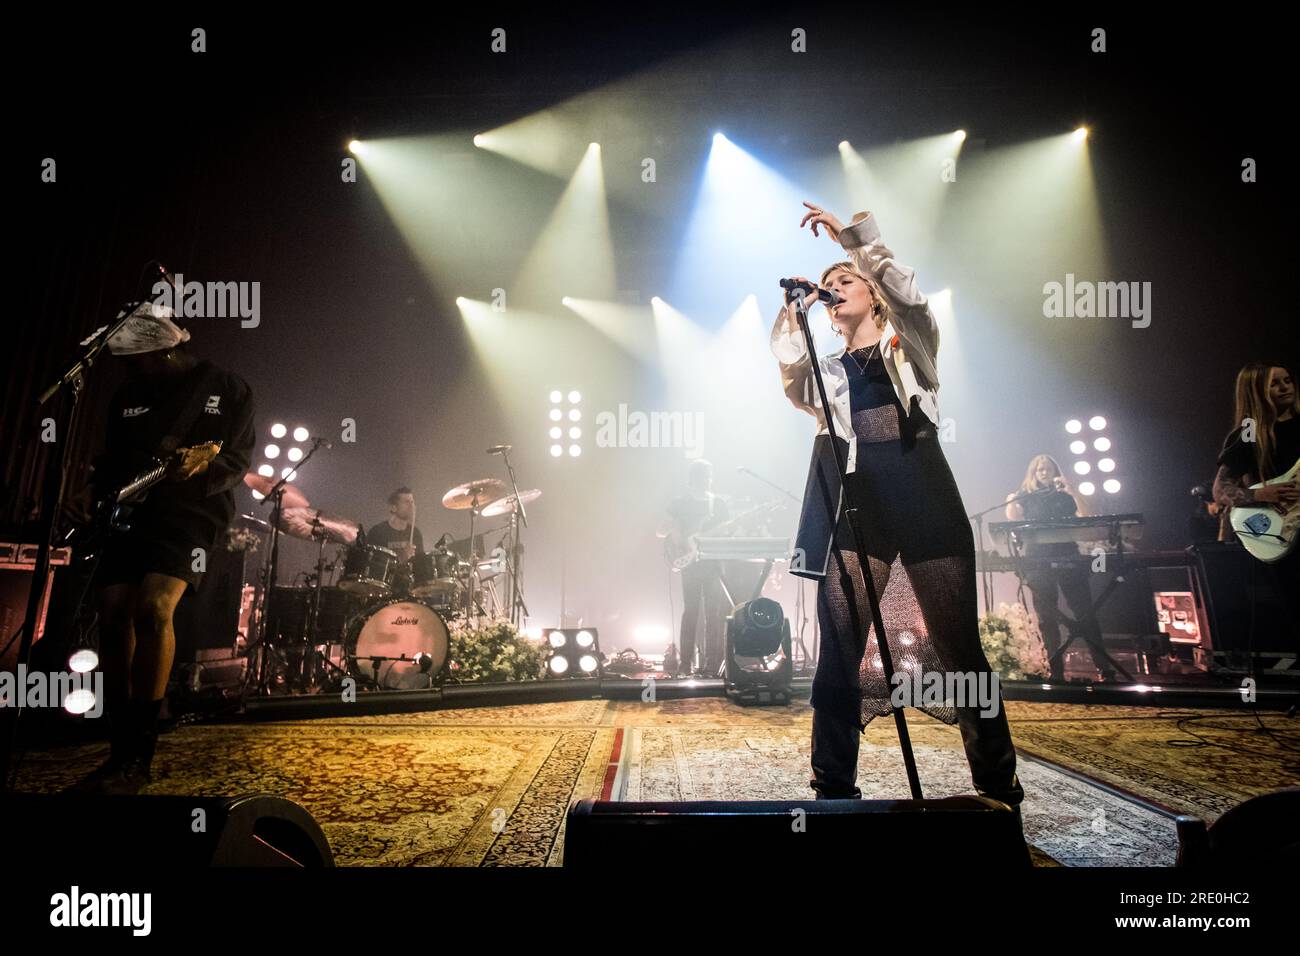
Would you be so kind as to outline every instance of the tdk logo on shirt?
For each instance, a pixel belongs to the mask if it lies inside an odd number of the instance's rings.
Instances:
[[[221,397],[218,393],[208,397],[204,411],[208,414],[221,415],[219,405]]]
[[[137,417],[146,413],[151,409],[147,406],[140,406],[142,407],[124,408],[122,413],[122,417],[125,418]]]

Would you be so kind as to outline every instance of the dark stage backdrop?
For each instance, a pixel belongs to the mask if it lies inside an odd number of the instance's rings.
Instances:
[[[452,484],[500,473],[486,446],[512,442],[522,485],[544,488],[528,539],[533,616],[553,621],[561,605],[628,644],[636,621],[668,624],[667,578],[651,535],[668,495],[685,480],[683,458],[611,454],[564,473],[552,470],[536,421],[520,416],[482,369],[453,300],[468,288],[484,299],[492,269],[436,281],[408,246],[364,175],[356,188],[339,188],[339,163],[347,139],[486,130],[677,57],[699,53],[693,73],[666,82],[657,123],[698,144],[681,152],[697,161],[714,123],[776,164],[829,154],[841,137],[872,147],[966,126],[979,132],[970,155],[1089,123],[1094,128],[1093,172],[1110,268],[1115,278],[1152,281],[1156,321],[1140,334],[1105,326],[1048,327],[1032,310],[1042,297],[991,287],[984,243],[935,241],[925,287],[956,289],[964,366],[958,440],[948,451],[969,509],[993,503],[1020,480],[1027,457],[1047,445],[1059,450],[1062,419],[1103,395],[1123,441],[1134,490],[1124,509],[1146,512],[1150,546],[1182,546],[1190,486],[1211,480],[1237,368],[1256,357],[1295,362],[1292,245],[1288,242],[1289,174],[1280,145],[1290,118],[1273,106],[1287,59],[1246,25],[1148,24],[1124,10],[1106,15],[1111,52],[1089,56],[1085,38],[1096,16],[1022,22],[1005,15],[886,19],[799,7],[758,20],[624,16],[616,11],[578,23],[503,14],[517,52],[502,62],[484,57],[491,16],[401,25],[360,13],[340,26],[228,19],[199,24],[176,18],[74,24],[59,33],[60,66],[17,98],[21,262],[3,362],[3,519],[11,528],[31,517],[50,448],[38,441],[34,398],[87,335],[154,279],[141,270],[154,257],[189,278],[260,281],[262,324],[245,330],[234,320],[199,320],[193,350],[239,372],[254,387],[260,432],[275,418],[336,437],[342,418],[357,420],[358,442],[320,455],[299,481],[316,505],[373,524],[384,516],[383,496],[400,483],[416,489],[425,541],[466,524],[434,503]],[[682,211],[650,217],[610,202],[618,287],[648,295],[670,283]],[[800,491],[807,449],[773,448],[759,420],[716,460],[719,492],[758,494],[735,470],[747,464]],[[487,221],[466,207],[464,239],[508,275],[521,263],[545,218]],[[664,383],[592,332],[576,355],[627,385],[593,400],[654,402]],[[120,374],[108,361],[92,375],[70,457],[75,484],[102,437],[102,404]],[[515,186],[547,210],[565,186],[519,167]],[[806,25],[815,52],[795,60],[787,53],[790,25]],[[189,30],[207,26],[209,53],[189,53]],[[1247,155],[1259,161],[1259,183],[1242,185],[1239,166]],[[290,546],[287,574],[307,567],[310,548]],[[57,158],[57,184],[39,182],[41,160]],[[572,368],[575,352],[531,358]],[[678,106],[694,118],[675,130],[667,119]],[[766,322],[776,298],[759,300]],[[258,507],[240,490],[240,511]]]

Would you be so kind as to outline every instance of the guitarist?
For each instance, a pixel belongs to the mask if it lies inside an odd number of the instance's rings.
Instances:
[[[684,605],[679,639],[678,676],[687,676],[692,672],[696,648],[697,629],[701,612],[704,616],[703,675],[714,676],[723,659],[726,606],[721,564],[713,561],[694,561],[684,567],[681,573]],[[674,498],[667,509],[670,521],[667,544],[670,557],[681,557],[693,549],[692,536],[706,532],[729,519],[728,509],[724,500],[712,492],[713,470],[711,463],[703,459],[695,459],[689,467],[687,493]]]
[[[99,497],[112,493],[159,460],[169,463],[168,477],[150,489],[128,517],[129,530],[111,531],[103,542],[94,583],[98,599],[100,644],[111,730],[110,758],[76,788],[110,794],[134,793],[149,782],[159,714],[174,656],[173,612],[185,590],[197,586],[206,557],[230,523],[235,509],[233,490],[248,469],[255,440],[251,389],[242,379],[192,355],[185,346],[191,335],[171,321],[168,311],[146,304],[108,342],[109,349],[126,367],[128,378],[110,400],[105,453],[97,460],[92,482]]]
[[[1234,428],[1227,437],[1219,457],[1213,492],[1215,501],[1224,507],[1271,505],[1283,513],[1300,502],[1300,483],[1294,481],[1251,489],[1251,485],[1276,478],[1288,472],[1300,457],[1300,398],[1294,377],[1287,367],[1252,362],[1239,371],[1236,381]],[[1277,590],[1287,608],[1294,629],[1300,629],[1300,549],[1294,549],[1286,556],[1271,564]],[[1300,633],[1293,633],[1300,648]]]

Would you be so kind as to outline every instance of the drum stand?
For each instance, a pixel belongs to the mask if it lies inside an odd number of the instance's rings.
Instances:
[[[510,479],[511,489],[515,504],[510,516],[510,537],[511,545],[507,552],[511,586],[509,616],[510,622],[517,630],[528,613],[521,587],[521,562],[522,548],[520,530],[520,523],[525,529],[528,525],[525,505],[520,496],[514,469],[509,459],[509,448],[505,446],[502,455]]]

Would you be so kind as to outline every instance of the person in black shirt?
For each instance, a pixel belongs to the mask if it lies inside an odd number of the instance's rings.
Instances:
[[[415,501],[411,488],[403,486],[394,491],[388,498],[389,518],[368,530],[365,540],[366,544],[381,547],[393,551],[401,562],[407,562],[416,554],[424,553],[422,535],[418,528],[413,528],[415,517]]]
[[[687,676],[695,671],[695,658],[700,619],[703,613],[703,654],[699,672],[706,676],[715,676],[722,662],[724,654],[726,603],[719,562],[694,560],[681,569],[683,612],[680,625],[677,676]],[[688,483],[689,491],[673,499],[667,509],[671,526],[666,535],[668,554],[671,559],[687,556],[693,549],[692,536],[708,532],[730,518],[726,502],[711,491],[713,474],[711,462],[698,458],[690,464]]]
[[[1250,485],[1276,478],[1290,470],[1300,456],[1300,399],[1292,372],[1287,367],[1252,362],[1239,371],[1236,382],[1234,428],[1226,437],[1218,459],[1218,470],[1214,484],[1214,499],[1225,507],[1270,505],[1282,511],[1289,509],[1300,499],[1300,480],[1252,489]],[[1293,548],[1285,557],[1269,564],[1277,592],[1287,607],[1298,649],[1300,640],[1300,549]]]
[[[169,316],[146,304],[109,341],[109,348],[128,368],[128,379],[110,400],[105,453],[97,460],[92,482],[100,498],[128,482],[158,458],[170,458],[173,467],[168,479],[153,487],[130,515],[129,530],[112,533],[102,550],[94,582],[98,596],[100,648],[111,727],[111,750],[109,760],[83,780],[77,789],[112,794],[134,793],[149,782],[159,714],[175,652],[173,613],[186,588],[197,586],[208,555],[228,526],[235,510],[233,491],[248,469],[255,440],[252,391],[239,376],[194,357],[184,345],[190,334],[170,321]],[[209,460],[196,448],[220,441],[221,452]]]
[[[1049,661],[1049,679],[1057,683],[1064,680],[1064,664],[1060,651],[1060,622],[1059,596],[1063,594],[1073,618],[1070,629],[1078,628],[1104,681],[1114,681],[1116,674],[1105,653],[1100,629],[1093,611],[1088,567],[1083,562],[1063,562],[1061,567],[1036,567],[1024,576],[1033,597],[1033,605]],[[1046,454],[1039,454],[1030,461],[1024,481],[1017,492],[1008,495],[1008,502],[1019,494],[1032,493],[1028,497],[1006,505],[1006,517],[1013,521],[1034,521],[1079,515],[1078,503],[1056,461]],[[1021,553],[1037,561],[1049,561],[1053,558],[1079,558],[1079,546],[1070,542],[1044,543],[1028,542]]]

